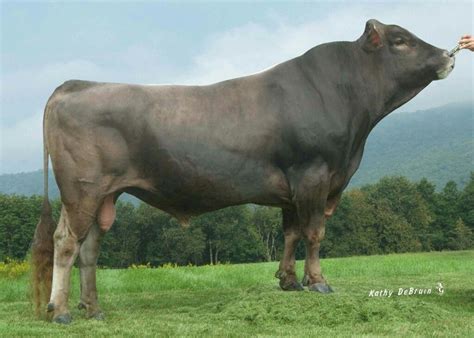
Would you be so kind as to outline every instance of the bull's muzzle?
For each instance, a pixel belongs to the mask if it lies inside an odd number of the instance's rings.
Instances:
[[[444,65],[436,72],[437,74],[437,78],[438,80],[446,78],[451,72],[454,68],[455,63],[455,59],[454,55],[450,57],[450,51],[449,53],[447,50],[443,52],[443,57],[445,60]]]

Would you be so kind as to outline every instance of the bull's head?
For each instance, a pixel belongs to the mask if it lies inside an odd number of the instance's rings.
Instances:
[[[393,80],[399,85],[406,88],[413,88],[428,85],[431,81],[446,78],[454,67],[454,57],[450,57],[448,51],[433,46],[420,39],[402,27],[395,25],[385,25],[376,20],[372,19],[367,21],[364,33],[358,40],[363,50],[377,59],[380,59],[383,64],[384,77],[388,80]]]

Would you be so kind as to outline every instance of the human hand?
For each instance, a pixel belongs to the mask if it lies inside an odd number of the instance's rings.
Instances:
[[[458,43],[459,43],[460,47],[460,49],[470,49],[468,50],[474,51],[474,37],[470,35],[463,35]]]

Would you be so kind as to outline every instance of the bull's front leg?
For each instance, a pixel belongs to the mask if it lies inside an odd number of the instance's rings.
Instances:
[[[301,230],[300,232],[297,216],[295,210],[286,209],[282,209],[283,227],[285,242],[283,256],[280,262],[279,269],[274,276],[280,279],[279,286],[286,291],[299,291],[303,290],[303,286],[298,282],[295,269],[295,253],[297,245],[301,237]]]
[[[324,237],[325,231],[325,220],[334,210],[338,202],[338,198],[328,200],[330,181],[330,176],[326,164],[316,164],[303,172],[301,175],[297,185],[295,202],[297,207],[298,221],[300,225],[301,233],[306,245],[306,255],[304,272],[303,285],[308,287],[310,291],[317,291],[323,293],[328,293],[332,292],[332,288],[328,285],[322,274],[319,257],[320,244]]]
[[[325,221],[332,216],[341,198],[341,194],[339,194],[327,200],[324,210],[324,217],[321,217],[320,212],[315,212],[311,220],[305,228],[303,228],[306,247],[305,274],[302,283],[304,286],[308,286],[311,291],[318,291],[324,293],[332,292],[332,288],[327,283],[322,275],[319,259],[320,242],[324,239],[325,229]]]
[[[303,285],[308,286],[309,291],[317,291],[323,293],[329,293],[333,291],[331,287],[327,283],[322,274],[319,256],[320,244],[324,237],[325,231],[325,219],[324,214],[322,215],[316,214],[306,227],[303,229],[306,248],[306,255],[304,272]]]

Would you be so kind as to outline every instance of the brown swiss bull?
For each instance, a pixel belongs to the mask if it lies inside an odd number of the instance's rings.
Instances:
[[[66,82],[56,89],[46,104],[43,123],[44,140],[45,199],[33,246],[33,261],[35,265],[36,294],[49,299],[48,309],[56,322],[69,323],[68,299],[71,268],[78,255],[81,281],[81,307],[85,309],[88,317],[103,318],[97,300],[95,269],[101,236],[111,227],[115,216],[114,203],[122,192],[129,193],[185,222],[192,216],[233,205],[251,203],[282,208],[285,246],[277,275],[283,290],[300,290],[307,285],[311,291],[332,292],[320,271],[319,248],[325,232],[325,219],[333,214],[342,192],[359,166],[369,132],[386,115],[412,98],[432,81],[446,77],[454,66],[454,59],[445,51],[429,45],[401,27],[369,20],[360,39],[352,42],[336,42],[319,45],[300,56],[277,65],[267,71],[206,86],[142,85],[91,82],[74,80]],[[58,226],[53,222],[47,194],[48,154],[51,160],[61,196],[62,208]],[[303,283],[298,282],[295,271],[295,247],[302,238],[307,246]]]

